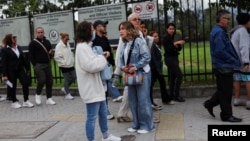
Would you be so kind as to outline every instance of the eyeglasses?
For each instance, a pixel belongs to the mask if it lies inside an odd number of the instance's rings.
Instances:
[[[136,18],[132,19],[132,21],[141,21],[141,19],[139,18]]]
[[[12,36],[13,39],[16,39],[16,36]]]

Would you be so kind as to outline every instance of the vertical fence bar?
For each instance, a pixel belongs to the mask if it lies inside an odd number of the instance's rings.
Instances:
[[[206,47],[205,40],[206,42],[205,37],[205,21],[204,6],[204,0],[200,1],[202,2],[202,31],[203,39],[202,40],[203,42],[203,46],[204,60],[203,64],[204,63],[205,79],[206,81],[207,79],[207,67],[206,52]]]
[[[191,80],[192,83],[193,81],[193,74],[192,76],[193,72],[193,67],[191,66],[193,66],[192,62],[193,64],[192,59],[192,47],[191,49],[192,46],[190,38],[191,40],[191,31],[190,26],[191,28],[190,23],[190,13],[191,13],[190,9],[189,0],[187,0],[187,11],[188,25],[189,28],[188,29],[189,43],[188,41],[189,45],[189,49],[190,63],[190,75],[189,73]]]
[[[194,8],[195,12],[194,17],[195,15],[195,40],[194,41],[196,42],[196,46],[197,52],[196,51],[197,55],[197,61],[196,59],[197,63],[198,67],[197,65],[198,76],[198,80],[200,80],[200,74],[199,76],[200,72],[200,64],[199,59],[200,61],[199,56],[199,45],[198,30],[198,23],[199,13],[197,13],[197,5],[196,0],[194,0]]]

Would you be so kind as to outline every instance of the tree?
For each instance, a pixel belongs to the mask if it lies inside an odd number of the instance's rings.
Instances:
[[[248,0],[220,0],[220,1],[219,3],[223,6],[233,7],[236,8],[236,7],[238,8],[238,12],[241,12],[241,10],[245,10],[250,11],[250,1]]]
[[[48,1],[42,0],[16,0],[8,4],[8,9],[3,10],[3,14],[5,14],[7,18],[8,17],[15,17],[20,16],[29,15],[29,13],[35,14],[40,13],[54,12],[57,11],[61,10],[60,7],[59,7],[52,3]],[[0,3],[2,2],[4,3],[5,1],[1,0]]]

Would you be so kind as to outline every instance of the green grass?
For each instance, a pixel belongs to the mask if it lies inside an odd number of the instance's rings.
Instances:
[[[214,84],[214,79],[213,75],[209,74],[205,74],[207,73],[211,73],[212,72],[212,68],[209,43],[208,41],[204,42],[200,42],[196,43],[192,42],[190,43],[186,43],[183,48],[180,52],[179,59],[179,64],[184,75],[183,81],[183,85],[186,86],[195,85],[199,85]],[[54,76],[53,85],[53,87],[62,87],[63,85],[64,80],[61,72],[55,61],[52,59],[51,63],[53,76]],[[168,71],[166,65],[164,65],[163,70],[164,75],[168,75]],[[32,81],[32,86],[36,86],[36,81],[34,78]],[[33,67],[31,67],[32,76],[34,77],[34,74]],[[76,82],[71,86],[76,87],[77,87],[77,83]],[[155,87],[159,86],[158,82],[155,82]],[[122,86],[122,80],[121,80],[119,85],[117,86]],[[168,83],[168,77],[165,77],[166,82]],[[162,52],[164,55],[164,50],[162,46]],[[114,58],[115,56],[115,51],[113,48]]]
[[[184,85],[197,85],[212,84],[214,83],[214,79],[213,75],[206,73],[211,73],[212,71],[212,66],[210,53],[210,49],[209,42],[207,41],[205,42],[200,42],[196,43],[192,42],[190,43],[186,43],[183,48],[180,52],[179,57],[179,64],[183,74],[184,75],[183,82]],[[168,74],[168,70],[166,66],[164,64],[163,71],[166,76]],[[162,51],[164,55],[164,50],[162,46]]]

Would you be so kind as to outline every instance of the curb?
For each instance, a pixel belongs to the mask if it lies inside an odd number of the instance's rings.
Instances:
[[[181,87],[180,91],[180,95],[187,98],[199,97],[203,97],[210,96],[215,92],[216,88],[216,86],[214,85],[206,85],[204,86],[195,86]],[[61,93],[61,88],[57,87],[54,87],[52,93],[56,96],[63,95],[62,91]],[[160,89],[155,87],[153,91],[154,93],[153,97],[155,98],[159,98],[161,97],[160,93]],[[79,96],[78,90],[75,86],[74,88],[71,88],[71,95],[74,96]],[[4,87],[0,88],[0,95],[6,94],[6,89],[7,88]],[[30,95],[36,94],[35,93],[35,87],[30,87]],[[16,92],[18,96],[18,94],[22,94],[22,91],[21,87],[18,87]],[[122,95],[123,89],[122,87],[121,87],[118,88],[120,91]],[[43,94],[45,95],[45,87],[42,93]]]

